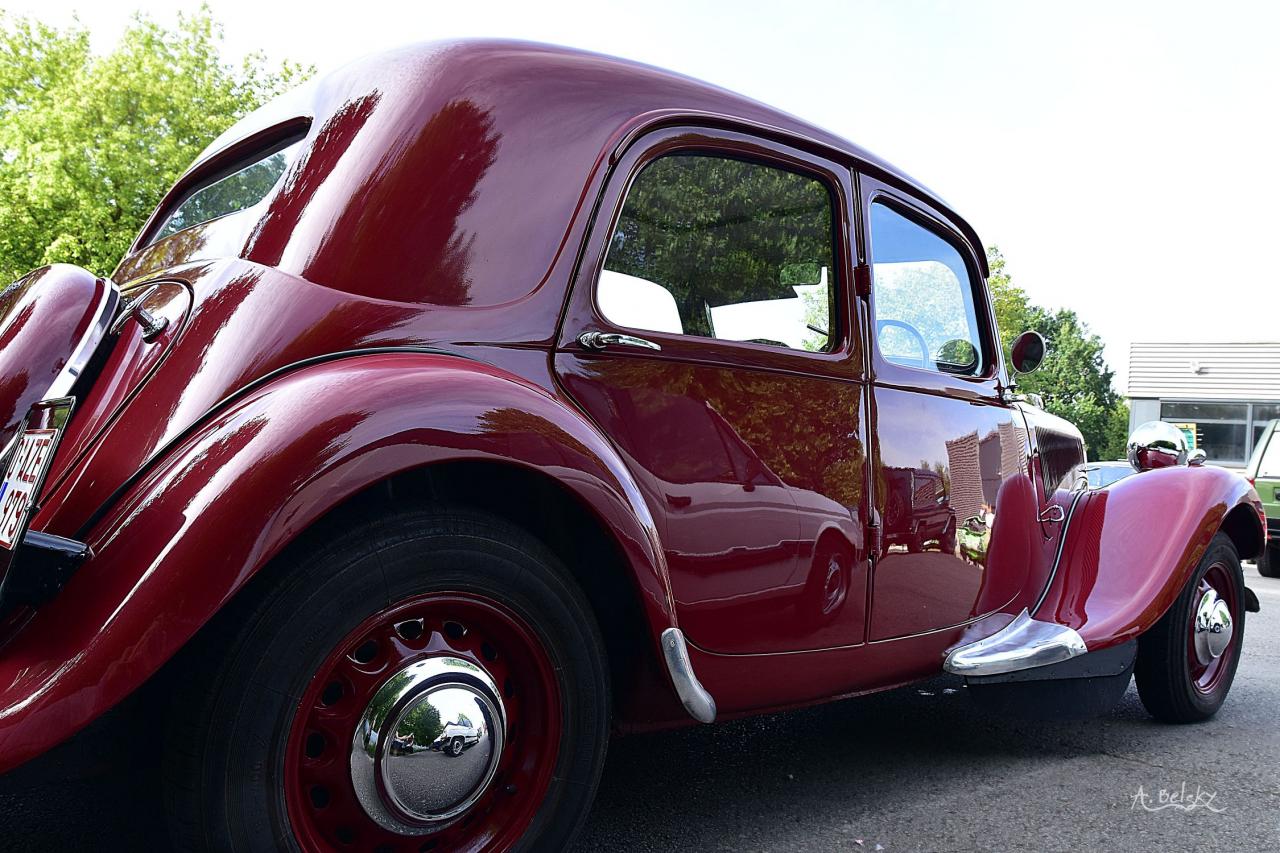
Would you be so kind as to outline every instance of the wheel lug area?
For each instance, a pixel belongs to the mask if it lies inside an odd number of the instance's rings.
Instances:
[[[331,649],[299,703],[286,764],[290,816],[306,846],[373,851],[382,847],[402,853],[470,847],[474,839],[504,837],[529,818],[549,780],[558,738],[548,723],[556,718],[556,707],[541,690],[550,668],[531,633],[501,604],[462,593],[411,598],[365,620]],[[530,740],[521,730],[528,725],[544,735]]]

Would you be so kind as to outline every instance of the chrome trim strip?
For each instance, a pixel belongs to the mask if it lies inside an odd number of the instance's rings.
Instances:
[[[105,285],[102,297],[97,307],[94,320],[73,349],[71,355],[60,372],[44,395],[45,399],[68,397],[76,382],[94,355],[99,345],[110,329],[120,301],[120,289],[111,279],[102,278]]]
[[[693,670],[685,638],[681,630],[677,628],[668,628],[661,634],[661,643],[667,669],[679,697],[686,710],[697,722],[708,723],[714,722],[716,715],[716,704],[714,699],[699,682]]]
[[[982,676],[1003,674],[1061,662],[1086,653],[1087,648],[1083,640],[1075,630],[1065,626],[1033,619],[1025,609],[1011,622],[991,636],[951,649],[944,662],[944,669],[950,673],[967,676]]]

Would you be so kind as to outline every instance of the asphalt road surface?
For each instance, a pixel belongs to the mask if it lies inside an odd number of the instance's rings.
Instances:
[[[923,851],[967,850],[1086,851],[1280,851],[1280,580],[1263,579],[1247,566],[1247,583],[1259,594],[1264,612],[1248,616],[1244,657],[1227,705],[1210,723],[1172,728],[1150,720],[1132,689],[1113,714],[1089,722],[1039,723],[993,719],[971,704],[960,683],[947,680],[791,713],[620,740],[612,746],[599,797],[577,851]],[[157,795],[150,769],[156,746],[147,731],[120,735],[120,724],[105,726],[0,780],[0,850],[164,849]]]

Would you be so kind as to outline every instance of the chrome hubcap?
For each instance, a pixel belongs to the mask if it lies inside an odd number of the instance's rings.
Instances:
[[[1230,645],[1233,633],[1233,622],[1228,604],[1220,597],[1215,589],[1208,587],[1203,593],[1199,604],[1193,629],[1194,635],[1194,646],[1197,657],[1201,664],[1208,664],[1222,655]]]
[[[370,818],[387,830],[406,835],[421,835],[424,828],[436,828],[458,817],[479,800],[493,779],[505,742],[506,714],[498,687],[482,668],[462,658],[445,656],[419,660],[396,671],[378,688],[356,727],[350,754],[351,780],[361,805]]]

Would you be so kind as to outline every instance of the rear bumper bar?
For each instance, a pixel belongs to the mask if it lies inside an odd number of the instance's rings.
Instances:
[[[1033,619],[1025,608],[1013,621],[992,635],[952,649],[944,660],[944,669],[951,674],[974,677],[1005,674],[1063,662],[1087,652],[1085,642],[1076,631],[1068,627]]]

